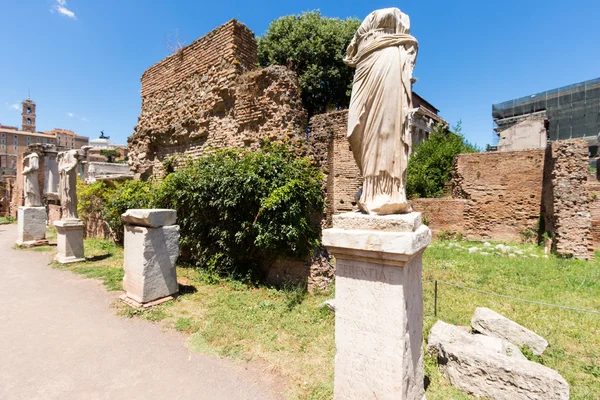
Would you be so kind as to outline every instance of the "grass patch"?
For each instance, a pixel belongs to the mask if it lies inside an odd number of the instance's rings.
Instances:
[[[0,216],[0,225],[7,224],[15,224],[17,223],[17,219],[9,216]]]
[[[115,291],[122,290],[122,281],[124,273],[122,268],[123,262],[123,248],[109,240],[99,239],[84,239],[84,253],[87,261],[68,264],[52,263],[55,267],[72,271],[88,278],[98,279],[102,281],[109,291]]]
[[[435,279],[457,283],[463,286],[525,299],[589,310],[600,310],[600,263],[563,259],[551,256],[546,259],[541,249],[533,245],[513,245],[511,250],[499,249],[479,243],[455,242],[434,242],[426,251],[424,257],[423,279],[427,281]],[[595,375],[600,367],[600,315],[581,313],[482,294],[438,283],[438,317],[433,317],[433,283],[424,282],[425,336],[438,318],[449,323],[468,325],[476,307],[481,306],[490,308],[534,331],[544,337],[551,345],[541,357],[536,357],[525,349],[523,353],[532,359],[558,371],[570,384],[572,399],[600,399],[600,380]],[[435,361],[427,358],[425,363],[432,383],[426,395],[428,399],[468,398],[451,393],[445,380],[436,370]]]
[[[489,307],[545,337],[551,345],[541,357],[535,357],[524,349],[524,353],[547,366],[556,370],[570,383],[572,400],[600,399],[600,315],[586,314],[491,296],[438,283],[438,316],[434,318],[433,301],[433,279],[455,283],[463,286],[515,297],[585,309],[600,310],[600,263],[545,257],[541,249],[533,245],[514,245],[506,247],[450,240],[434,242],[425,252],[423,268],[424,290],[424,338],[438,318],[457,325],[469,325],[476,306]],[[256,358],[264,359],[289,380],[288,398],[308,400],[331,399],[333,394],[334,338],[334,314],[320,305],[324,300],[334,297],[333,291],[310,295],[301,287],[289,285],[282,290],[225,279],[190,268],[178,268],[178,277],[182,294],[175,300],[147,310],[137,310],[127,307],[121,308],[120,314],[129,317],[140,317],[153,321],[160,321],[176,330],[190,335],[188,344],[192,350],[225,357],[248,360]],[[89,277],[102,279],[110,290],[121,290],[123,250],[109,241],[89,239],[85,241],[87,261],[62,267]],[[439,371],[436,361],[425,355],[425,373],[431,380],[426,395],[429,400],[461,400],[474,399],[452,387]]]

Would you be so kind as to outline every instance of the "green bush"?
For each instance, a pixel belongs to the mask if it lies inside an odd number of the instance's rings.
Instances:
[[[318,244],[319,228],[312,221],[314,216],[322,213],[324,204],[321,187],[322,175],[306,158],[297,158],[284,145],[268,144],[261,150],[255,152],[231,149],[218,151],[214,154],[205,156],[167,176],[158,188],[156,203],[158,207],[176,209],[181,230],[180,246],[187,261],[204,267],[213,272],[239,277],[254,276],[261,266],[267,265],[280,256],[304,257]]]
[[[407,170],[407,184],[406,189],[408,198],[429,198],[442,197],[445,183],[450,181],[454,157],[459,154],[479,152],[477,148],[465,140],[465,139],[460,133],[460,122],[454,129],[455,133],[449,131],[440,125],[436,126],[430,137],[416,148],[410,158]]]
[[[85,221],[91,217],[102,219],[106,222],[117,242],[122,242],[123,238],[123,225],[121,221],[121,216],[127,209],[144,208],[151,208],[153,205],[153,186],[151,182],[130,180],[121,183],[109,181],[98,181],[92,184],[84,184],[78,181],[78,213],[80,218]]]

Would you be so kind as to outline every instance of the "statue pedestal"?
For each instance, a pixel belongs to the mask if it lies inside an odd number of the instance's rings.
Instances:
[[[85,260],[84,253],[83,237],[84,235],[84,223],[78,219],[71,219],[67,220],[60,220],[53,222],[57,230],[57,254],[54,260],[63,264],[83,261]]]
[[[421,224],[421,214],[415,212],[407,214],[380,216],[373,216],[357,213],[348,213],[334,216],[332,229],[323,231],[323,243],[336,259],[335,366],[334,399],[402,399],[411,400],[424,398],[423,339],[423,304],[421,274],[423,252],[431,240],[431,233],[428,227]]]
[[[48,244],[46,237],[47,216],[45,207],[26,207],[22,206],[18,208],[18,237],[16,243],[19,246],[28,247]]]
[[[134,302],[125,302],[139,306],[157,304],[163,299],[171,299],[179,290],[176,271],[176,263],[179,253],[179,226],[174,224],[176,220],[176,211],[172,210],[144,209],[146,210],[128,210],[121,218],[126,224],[124,234],[124,268],[123,288],[126,293],[126,297]]]

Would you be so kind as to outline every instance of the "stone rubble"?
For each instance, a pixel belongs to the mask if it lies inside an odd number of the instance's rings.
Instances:
[[[494,311],[483,307],[478,307],[475,312],[472,318],[471,325],[474,331],[490,336],[504,339],[521,347],[527,346],[532,350],[535,355],[542,355],[549,343],[543,337]]]
[[[432,357],[436,357],[441,371],[453,386],[469,394],[493,400],[569,400],[569,385],[558,372],[540,364],[527,360],[518,347],[516,342],[490,335],[470,333],[459,327],[439,321],[430,330],[427,347],[427,351]],[[477,308],[472,320],[479,321],[481,316],[494,320],[500,320],[510,333],[518,329],[514,326],[526,329],[489,309]]]

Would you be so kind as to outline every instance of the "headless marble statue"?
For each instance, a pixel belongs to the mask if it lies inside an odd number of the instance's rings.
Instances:
[[[23,169],[22,173],[24,178],[24,189],[25,207],[41,207],[41,200],[38,181],[39,159],[38,154],[34,152],[23,158]]]
[[[412,86],[411,79],[416,59],[418,42],[410,33],[410,21],[408,16],[396,8],[388,8],[374,11],[364,20],[355,34],[348,48],[344,62],[348,65],[356,68],[348,116],[348,129],[347,136],[351,146],[355,160],[364,178],[363,186],[357,203],[362,212],[377,215],[381,215],[410,212],[411,208],[407,201],[405,192],[407,164],[412,145],[408,117],[412,109]]]
[[[60,197],[63,220],[70,219],[77,219],[77,199],[76,190],[77,168],[79,155],[76,149],[63,152],[60,152],[57,157],[60,182]]]

